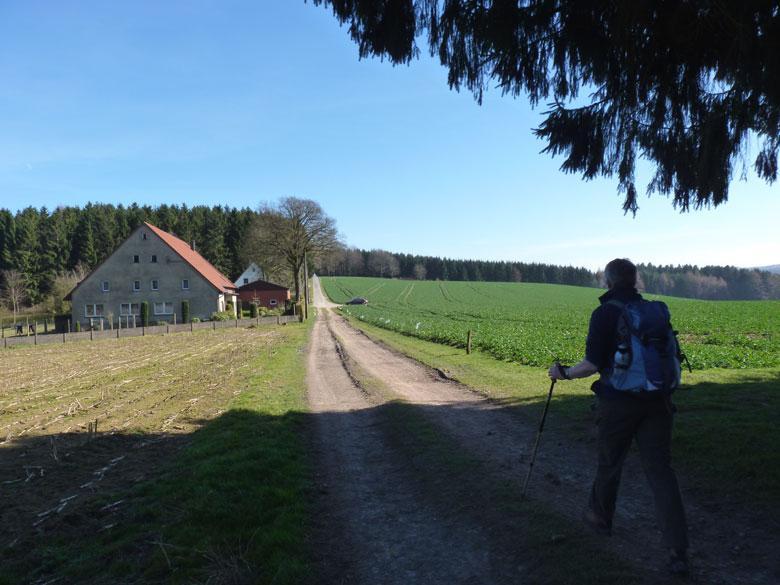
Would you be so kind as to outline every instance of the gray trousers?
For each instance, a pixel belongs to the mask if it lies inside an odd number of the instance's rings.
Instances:
[[[670,399],[645,400],[626,397],[615,399],[600,399],[598,409],[598,471],[591,491],[590,508],[611,527],[623,464],[633,439],[636,438],[643,467],[654,496],[657,521],[663,535],[665,545],[670,549],[685,550],[688,544],[686,519],[676,475],[671,466],[671,437],[673,417]]]

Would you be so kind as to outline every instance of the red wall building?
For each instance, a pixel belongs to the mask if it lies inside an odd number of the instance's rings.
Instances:
[[[291,297],[289,289],[285,287],[261,280],[258,280],[242,286],[238,287],[238,295],[243,305],[254,303],[271,309],[278,308],[284,308],[287,302]]]

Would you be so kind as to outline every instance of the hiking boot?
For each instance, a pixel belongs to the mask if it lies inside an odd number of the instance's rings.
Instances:
[[[670,550],[670,555],[668,563],[668,570],[673,576],[681,578],[687,578],[690,574],[689,569],[689,565],[686,551],[682,550],[675,550]]]
[[[605,536],[611,536],[611,528],[610,524],[599,516],[592,510],[588,507],[583,511],[582,518],[583,521],[594,533]]]

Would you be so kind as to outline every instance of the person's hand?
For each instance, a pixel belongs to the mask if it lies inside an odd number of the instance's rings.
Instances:
[[[548,372],[548,376],[553,380],[559,380],[566,379],[564,375],[564,370],[563,372],[564,367],[557,363],[551,366]]]

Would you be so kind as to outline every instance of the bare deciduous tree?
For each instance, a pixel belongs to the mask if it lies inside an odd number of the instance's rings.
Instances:
[[[420,263],[416,263],[413,268],[414,275],[417,280],[424,280],[427,274],[427,271],[424,265]]]
[[[368,262],[368,268],[372,273],[377,274],[381,277],[395,277],[400,273],[400,269],[398,261],[392,254],[384,250],[372,250],[369,255]]]
[[[55,277],[50,296],[45,304],[45,308],[57,314],[62,314],[68,311],[68,302],[63,299],[71,290],[89,274],[89,270],[85,265],[80,263],[72,270],[59,274]]]
[[[281,199],[276,205],[264,204],[259,210],[259,214],[248,231],[244,252],[245,259],[254,261],[263,266],[268,274],[277,277],[287,273],[295,292],[296,301],[300,299],[301,281],[301,271],[306,255],[311,263],[336,249],[340,246],[335,220],[325,214],[320,205],[313,200],[287,197]]]
[[[2,274],[3,287],[2,294],[2,298],[13,311],[13,318],[15,323],[19,310],[28,297],[26,280],[24,276],[21,272],[14,270],[4,270]]]

